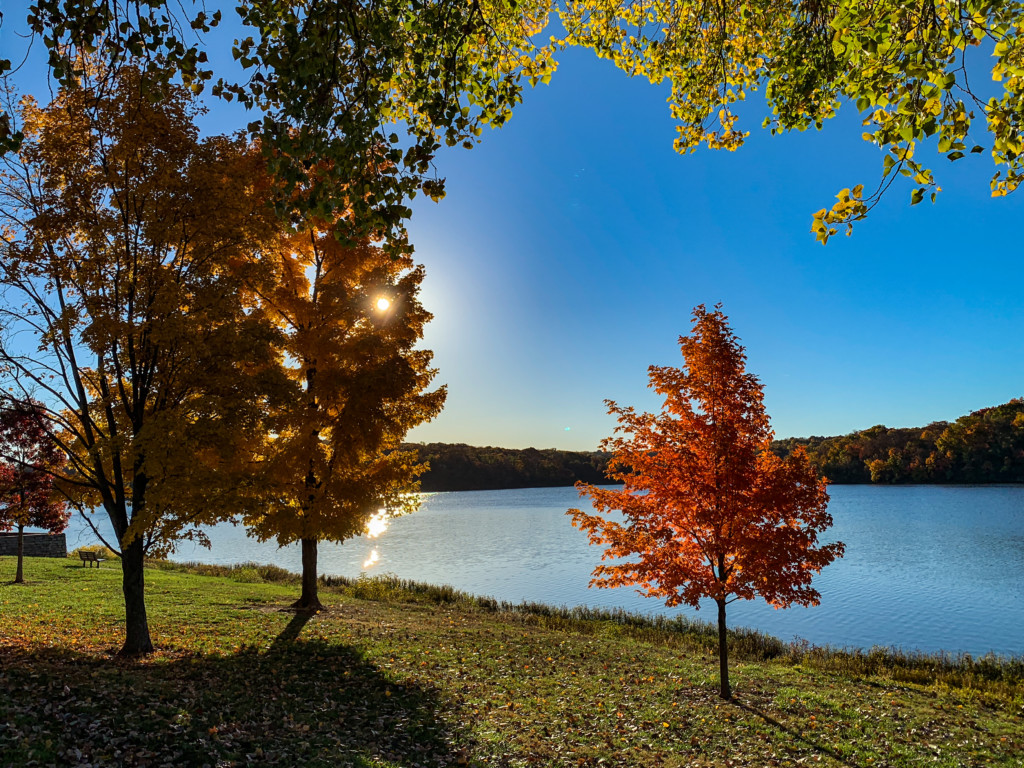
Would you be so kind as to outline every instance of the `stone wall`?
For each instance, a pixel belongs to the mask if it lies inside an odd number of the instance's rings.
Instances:
[[[67,557],[66,534],[24,533],[24,555],[31,557],[56,557],[63,558]],[[0,533],[0,555],[17,556],[17,532],[14,533]]]

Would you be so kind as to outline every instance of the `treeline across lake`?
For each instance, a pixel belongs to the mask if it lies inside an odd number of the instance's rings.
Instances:
[[[599,452],[579,452],[550,449],[511,449],[492,447],[476,447],[463,444],[408,444],[404,448],[417,450],[420,460],[429,462],[430,470],[421,477],[421,490],[428,492],[445,491],[486,490],[537,487],[556,487],[573,485],[577,481],[599,484],[608,483],[604,472],[611,454]]]
[[[912,428],[890,428],[880,425],[842,436],[828,437],[791,438],[774,442],[771,449],[780,456],[785,456],[797,446],[803,446],[821,473],[835,483],[1024,483],[1024,399],[1013,399],[1007,403],[973,412],[952,422],[934,422],[924,427]]]
[[[819,471],[834,483],[864,484],[935,483],[1024,483],[1024,399],[1014,399],[1005,404],[975,411],[952,422],[939,421],[918,428],[890,428],[880,425],[846,435],[830,437],[789,438],[772,442],[772,450],[782,457],[802,445]],[[580,481],[597,484],[610,483],[605,474],[610,454],[598,451],[584,452],[549,449],[513,449],[437,443],[404,445],[417,451],[421,461],[428,461],[431,469],[421,477],[421,490],[429,492],[568,486]]]

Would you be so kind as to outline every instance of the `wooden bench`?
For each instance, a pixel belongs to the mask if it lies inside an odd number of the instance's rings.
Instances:
[[[78,553],[82,562],[82,567],[92,567],[92,563],[95,563],[97,568],[99,568],[101,562],[105,560],[105,558],[100,558],[97,552],[80,550]]]

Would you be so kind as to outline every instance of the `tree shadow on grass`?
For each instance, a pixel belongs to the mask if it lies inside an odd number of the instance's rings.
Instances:
[[[296,611],[293,617],[285,628],[275,639],[269,649],[271,653],[282,651],[297,640],[302,630],[316,614],[312,612]]]
[[[815,740],[807,737],[807,735],[783,723],[756,706],[739,701],[734,698],[731,703],[743,710],[762,719],[766,723],[791,736],[795,741],[805,744],[819,754],[827,756],[838,762],[851,768],[862,768],[860,763],[854,762],[834,749]]]
[[[351,646],[295,640],[301,627],[296,616],[293,638],[276,643],[268,653],[244,649],[230,656],[194,656],[181,659],[128,663],[54,649],[0,648],[0,765],[47,764],[226,766],[464,766],[464,739],[439,711],[435,692],[415,684],[397,684]]]

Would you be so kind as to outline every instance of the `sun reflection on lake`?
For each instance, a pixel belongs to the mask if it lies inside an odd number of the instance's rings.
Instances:
[[[382,509],[367,522],[365,535],[369,538],[375,538],[386,532],[388,525],[387,512]]]

